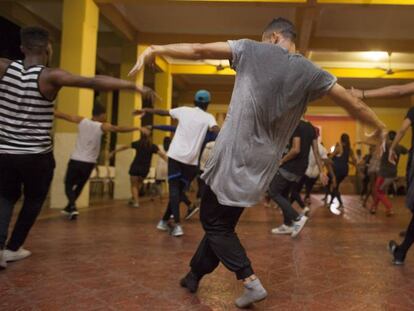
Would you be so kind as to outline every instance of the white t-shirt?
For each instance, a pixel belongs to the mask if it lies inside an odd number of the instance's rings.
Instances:
[[[182,107],[170,110],[171,117],[179,121],[175,134],[168,151],[168,157],[185,164],[192,165],[198,165],[198,162],[202,145],[205,139],[206,134],[209,128],[217,125],[216,121],[213,115],[210,114],[197,107]]]
[[[101,139],[103,134],[101,122],[94,121],[85,118],[79,123],[78,128],[79,130],[76,143],[75,149],[72,154],[71,159],[73,160],[91,163],[96,163],[100,152],[101,143]]]
[[[318,177],[320,173],[313,151],[312,147],[309,154],[309,161],[307,170],[305,174],[309,177],[312,178],[316,178]],[[328,159],[327,151],[325,147],[320,143],[318,143],[318,150],[320,157],[324,160]]]

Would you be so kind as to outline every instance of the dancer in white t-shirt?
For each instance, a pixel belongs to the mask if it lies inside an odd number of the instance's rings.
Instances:
[[[102,135],[106,132],[118,132],[123,133],[136,131],[140,131],[145,134],[149,135],[149,130],[144,128],[136,127],[131,127],[117,126],[106,122],[107,115],[105,109],[100,105],[95,105],[93,109],[93,114],[92,119],[85,118],[80,116],[69,115],[55,110],[55,117],[74,123],[78,124],[79,133],[77,139],[74,152],[72,154],[69,161],[65,179],[65,192],[68,199],[68,204],[61,212],[68,215],[69,219],[74,219],[78,214],[76,206],[76,202],[92,171],[96,164],[101,148]]]

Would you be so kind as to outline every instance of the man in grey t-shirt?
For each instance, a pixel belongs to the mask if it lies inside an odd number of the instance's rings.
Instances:
[[[342,87],[336,84],[336,78],[327,72],[319,68],[299,54],[295,54],[295,45],[296,31],[294,25],[286,19],[279,18],[272,21],[264,31],[261,43],[249,40],[243,40],[203,44],[176,44],[161,46],[151,46],[141,54],[130,74],[134,74],[146,64],[154,62],[155,56],[161,55],[184,59],[229,59],[237,74],[228,114],[202,178],[206,181],[207,187],[201,203],[200,218],[205,231],[205,235],[191,261],[191,270],[180,283],[191,292],[195,292],[202,277],[214,270],[220,262],[236,274],[237,278],[244,281],[245,293],[235,301],[238,307],[245,307],[266,297],[267,293],[254,273],[249,260],[235,232],[235,228],[244,208],[255,205],[277,171],[282,152],[298,123],[308,102],[327,94],[339,105],[345,108],[350,114],[377,129],[376,135],[381,136],[384,126],[372,111],[361,101],[353,97]]]

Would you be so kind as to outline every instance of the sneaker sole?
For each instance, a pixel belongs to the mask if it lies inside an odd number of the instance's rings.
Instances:
[[[271,234],[276,235],[290,235],[294,232],[272,232],[271,230]]]
[[[7,259],[6,258],[6,262],[15,262],[23,260],[31,256],[33,254],[28,254],[30,255],[25,255],[27,256],[16,258],[18,257]]]
[[[265,297],[259,299],[252,302],[247,305],[243,306],[238,306],[236,302],[235,305],[237,308],[244,309],[250,308],[254,303],[258,303],[265,300],[267,298],[267,294]]]
[[[199,208],[195,208],[190,214],[185,217],[185,220],[188,220],[195,214],[199,211]]]

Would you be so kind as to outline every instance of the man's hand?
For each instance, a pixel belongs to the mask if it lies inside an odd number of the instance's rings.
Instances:
[[[148,99],[152,101],[150,102],[155,102],[155,100],[162,101],[162,99],[155,91],[148,87],[144,86],[138,86],[137,84],[136,88],[137,92],[141,94],[144,99]]]
[[[390,149],[389,151],[388,160],[391,164],[396,165],[397,155],[393,149]]]
[[[148,47],[141,55],[140,54],[135,65],[128,74],[128,76],[132,76],[136,74],[147,64],[153,64],[155,60],[155,56],[153,52],[153,48],[152,47]]]
[[[320,173],[319,177],[322,184],[325,186],[328,184],[328,178],[326,174],[322,172],[323,173]]]
[[[132,115],[141,118],[145,116],[147,112],[147,108],[143,108],[141,109],[137,109],[132,112]]]
[[[363,99],[364,96],[362,95],[364,95],[362,90],[356,89],[352,87],[349,91],[351,94],[353,96],[360,99]]]

